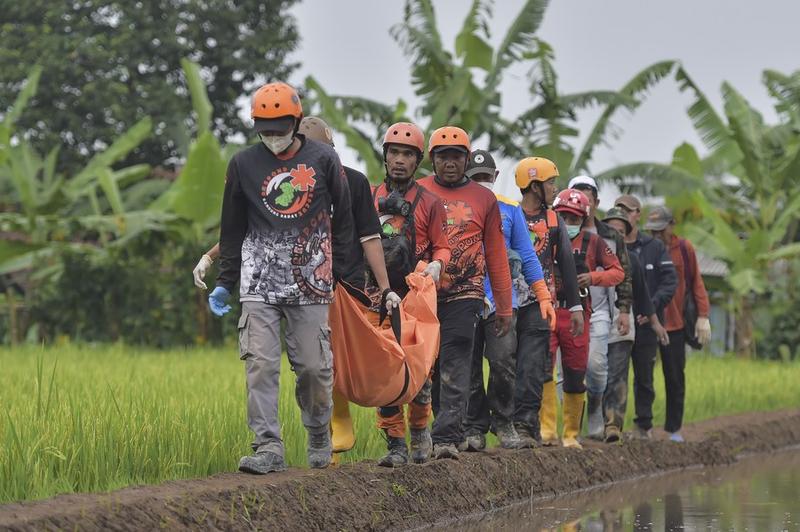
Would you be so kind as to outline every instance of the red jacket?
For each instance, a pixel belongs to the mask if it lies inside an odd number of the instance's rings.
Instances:
[[[670,255],[677,272],[678,281],[676,290],[673,298],[665,309],[665,327],[667,331],[676,331],[684,328],[683,311],[686,292],[686,282],[687,270],[680,247],[680,241],[685,242],[687,257],[693,266],[691,269],[694,275],[692,290],[694,295],[699,317],[709,317],[710,305],[707,293],[699,269],[696,253],[692,245],[689,241],[673,236],[669,246]]]

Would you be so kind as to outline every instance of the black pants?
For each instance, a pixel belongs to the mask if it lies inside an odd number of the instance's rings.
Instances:
[[[516,349],[517,345],[515,325],[517,317],[512,318],[511,328],[507,334],[498,338],[495,332],[496,314],[492,314],[488,319],[481,319],[476,329],[472,360],[470,392],[465,423],[466,434],[485,434],[490,430],[496,433],[498,427],[508,426],[512,421],[514,403],[515,369]],[[484,355],[489,362],[489,376],[487,388],[484,390],[483,369]]]
[[[464,439],[464,420],[470,389],[470,381],[475,330],[483,304],[482,300],[468,299],[438,304],[438,316],[440,323],[440,348],[433,375],[432,406],[435,418],[432,427],[432,439],[434,444],[451,443],[460,444]]]
[[[677,432],[681,429],[684,411],[686,350],[685,335],[683,330],[668,332],[670,342],[668,346],[661,346],[662,368],[665,382],[666,402],[666,418],[664,428],[667,432]]]
[[[606,425],[613,425],[622,431],[627,405],[629,364],[634,341],[625,340],[608,344],[608,375],[607,386],[603,398],[603,408]]]
[[[658,344],[655,337],[649,329],[643,335],[638,328],[631,356],[634,373],[635,424],[642,429],[647,430],[652,429],[652,406],[655,398],[654,379],[654,368],[656,360]]]
[[[546,320],[542,317],[538,304],[534,303],[519,309],[516,326],[517,336],[516,373],[514,396],[514,412],[513,417],[515,425],[529,432],[532,436],[536,437],[540,434],[539,413],[541,405],[543,384],[547,381],[551,371],[552,364],[549,350],[550,342],[550,331]]]

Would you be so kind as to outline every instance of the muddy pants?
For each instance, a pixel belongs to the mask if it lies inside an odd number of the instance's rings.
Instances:
[[[654,378],[654,370],[657,354],[657,340],[651,328],[648,326],[637,329],[631,356],[634,376],[635,424],[642,429],[647,430],[652,429],[652,406],[655,399]]]
[[[634,342],[629,339],[608,344],[608,375],[607,386],[603,398],[603,408],[606,425],[612,425],[622,431],[626,412],[628,392],[628,377],[631,352]]]
[[[670,342],[668,346],[660,346],[661,352],[662,367],[665,383],[666,407],[666,416],[664,428],[667,432],[677,432],[681,429],[684,410],[685,386],[686,343],[684,330],[668,331]]]
[[[552,380],[553,376],[557,351],[560,347],[563,376],[564,376],[563,389],[565,393],[578,394],[586,392],[585,377],[588,360],[588,356],[590,329],[589,325],[591,316],[590,312],[584,311],[584,329],[583,334],[577,337],[573,337],[571,332],[570,311],[563,307],[557,309],[557,329],[551,336],[550,341],[551,363],[549,377],[546,381]]]
[[[515,357],[517,345],[516,324],[516,314],[512,319],[510,331],[504,336],[497,338],[495,331],[496,314],[492,314],[488,319],[481,319],[476,329],[472,359],[471,382],[465,425],[465,434],[486,434],[490,429],[494,432],[500,427],[508,426],[512,421],[515,378]],[[484,355],[489,363],[489,375],[488,386],[484,390],[483,369],[483,361]]]
[[[408,424],[411,429],[422,429],[427,427],[431,412],[431,393],[432,383],[430,378],[425,381],[421,390],[407,406],[408,418]],[[399,438],[404,438],[406,433],[406,423],[402,406],[378,407],[378,428],[385,430],[389,436]]]
[[[289,361],[296,376],[296,399],[301,411],[302,422],[310,433],[328,430],[332,406],[333,375],[328,323],[328,305],[273,305],[257,302],[243,302],[239,328],[240,355],[245,363],[247,386],[247,402],[248,424],[255,436],[252,446],[255,451],[260,447],[283,456],[284,449],[280,434],[278,413],[281,352],[280,323],[285,320],[285,337]]]
[[[589,393],[598,395],[604,393],[607,386],[609,368],[608,355],[608,351],[609,347],[608,342],[610,330],[612,324],[609,320],[593,320],[590,326],[590,336],[588,361],[586,375],[586,388]]]
[[[435,418],[432,427],[432,439],[434,444],[452,443],[459,444],[465,439],[463,426],[470,389],[471,364],[475,331],[483,303],[481,299],[466,299],[438,304],[438,316],[440,323],[440,350],[434,369],[432,395],[432,406]]]
[[[544,382],[552,379],[551,367],[552,363],[549,347],[551,334],[547,321],[542,317],[539,304],[535,303],[519,308],[516,325],[517,339],[516,364],[516,373],[514,394],[514,410],[513,419],[515,425],[529,432],[535,438],[540,432],[539,416]]]

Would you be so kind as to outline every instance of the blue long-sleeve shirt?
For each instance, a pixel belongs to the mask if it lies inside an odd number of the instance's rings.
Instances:
[[[512,308],[518,308],[520,299],[524,301],[530,299],[528,292],[530,285],[543,278],[542,268],[532,244],[523,211],[519,203],[500,195],[497,196],[506,248],[509,253],[509,259],[512,263],[516,255],[521,262],[521,273],[520,277],[524,278],[524,282],[514,282],[514,289],[512,293]],[[491,305],[490,312],[495,311],[495,304],[488,277],[484,281],[485,296]],[[512,281],[515,273],[512,266]],[[524,294],[518,293],[524,289]]]

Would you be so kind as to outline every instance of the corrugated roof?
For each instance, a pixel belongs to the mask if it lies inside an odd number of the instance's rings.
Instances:
[[[712,277],[724,277],[728,275],[729,271],[727,264],[724,262],[707,255],[696,249],[696,254],[701,275]]]

